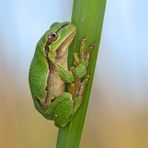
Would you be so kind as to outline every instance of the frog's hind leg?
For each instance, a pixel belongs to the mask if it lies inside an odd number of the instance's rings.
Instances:
[[[79,76],[78,76],[75,68],[73,67],[71,67],[71,72],[72,72],[75,79],[74,83],[70,85],[70,86],[74,87],[72,88],[72,92],[73,98],[76,98],[77,94],[78,94],[81,82]]]
[[[86,75],[83,81],[81,82],[80,78],[79,77],[76,72],[76,70],[77,69],[73,68],[71,70],[73,74],[75,79],[74,83],[70,84],[69,89],[69,93],[70,91],[73,97],[73,99],[81,98],[83,94],[85,87],[89,79],[89,75]]]
[[[70,93],[66,92],[63,95],[58,98],[59,100],[60,98],[60,102],[56,107],[53,114],[53,118],[56,126],[60,127],[64,127],[65,126],[71,121],[73,114],[73,104],[72,95]]]
[[[73,71],[75,76],[76,81],[74,82],[76,83],[72,83],[69,87],[69,92],[72,94],[74,103],[73,106],[73,114],[75,114],[75,113],[79,108],[81,104],[82,99],[84,90],[87,83],[89,79],[89,76],[87,75],[82,82],[80,80],[78,76],[77,76],[75,71]]]
[[[86,75],[85,79],[83,81],[80,85],[80,86],[77,96],[80,96],[78,97],[82,96],[87,83],[88,83],[89,77],[89,75]]]

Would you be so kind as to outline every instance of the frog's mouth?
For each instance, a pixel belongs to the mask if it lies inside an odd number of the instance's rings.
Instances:
[[[58,57],[58,59],[63,57],[66,53],[70,44],[71,44],[76,34],[76,32],[74,32],[70,34],[62,43],[58,48],[56,52],[56,54],[55,58],[57,59]]]

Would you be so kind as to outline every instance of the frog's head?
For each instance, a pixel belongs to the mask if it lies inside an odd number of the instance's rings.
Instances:
[[[58,23],[59,22],[52,24],[49,30],[45,33],[44,40],[46,43],[45,42],[45,47],[44,49],[46,54],[50,60],[50,61],[54,63],[56,58],[60,58],[65,55],[66,52],[69,45],[70,45],[74,38],[76,33],[76,28],[72,23],[68,22]]]

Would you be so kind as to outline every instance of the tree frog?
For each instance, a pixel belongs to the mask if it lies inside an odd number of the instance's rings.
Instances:
[[[67,59],[68,57],[68,47],[72,42],[76,34],[76,29],[75,25],[69,22],[64,22],[60,23],[58,22],[51,25],[50,29],[43,35],[37,44],[34,56],[30,67],[29,76],[29,83],[35,107],[46,119],[53,120],[56,126],[61,128],[66,126],[71,120],[80,106],[84,89],[86,85],[89,78],[88,71],[88,67],[89,63],[90,55],[93,45],[90,45],[89,49],[85,53],[85,47],[86,39],[84,38],[82,39],[80,47],[80,53],[74,53],[74,63],[72,67],[68,67]]]

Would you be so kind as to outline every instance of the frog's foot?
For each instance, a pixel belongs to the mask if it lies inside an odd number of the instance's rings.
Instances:
[[[40,99],[39,98],[35,96],[35,99],[43,111],[44,110],[47,108],[47,104],[44,102],[40,101]]]
[[[78,55],[78,53],[74,53],[74,65],[77,66],[81,63],[85,64],[87,69],[89,70],[89,64],[92,51],[94,49],[94,45],[92,42],[89,47],[85,52],[86,43],[86,39],[84,38],[82,38],[80,47],[80,51]]]
[[[72,94],[73,98],[82,98],[83,93],[86,85],[89,79],[89,75],[86,75],[83,81],[81,82],[80,78],[79,77],[76,72],[76,70],[73,66],[71,69],[71,70],[75,78],[75,79],[74,83],[70,84],[69,88],[69,92]]]
[[[76,93],[77,94],[80,87],[81,82],[79,76],[77,75],[75,67],[71,67],[70,69],[73,75],[75,80],[74,79],[74,83],[73,83],[69,86],[69,90],[71,93],[74,99],[76,97]]]
[[[49,100],[45,100],[43,103],[38,97],[35,96],[36,101],[37,101],[40,106],[42,110],[46,110],[48,108],[49,104]],[[51,98],[51,102],[52,102],[56,99],[54,98],[55,97]]]
[[[84,90],[89,79],[89,75],[86,75],[85,79],[83,81],[80,85],[79,91],[78,92],[77,97],[82,97]]]

